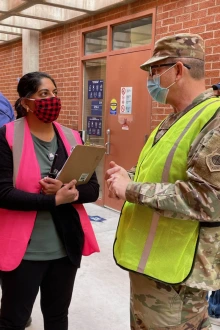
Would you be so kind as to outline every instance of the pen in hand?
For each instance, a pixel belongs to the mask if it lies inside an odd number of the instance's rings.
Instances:
[[[58,155],[59,154],[55,154],[54,157],[51,167],[50,171],[48,175],[48,177],[53,178],[55,179],[57,175],[58,171],[59,170],[55,169],[55,165]]]

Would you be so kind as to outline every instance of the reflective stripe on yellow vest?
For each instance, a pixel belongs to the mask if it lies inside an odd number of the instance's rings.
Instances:
[[[121,214],[114,244],[114,256],[117,264],[125,269],[144,274],[152,278],[166,283],[175,284],[183,282],[189,275],[191,271],[195,254],[199,231],[199,222],[195,220],[184,220],[168,218],[161,216],[153,209],[146,206],[125,202]],[[139,182],[147,182],[151,183],[168,182],[173,183],[179,180],[187,180],[186,170],[187,168],[187,158],[190,147],[195,138],[206,124],[213,116],[220,105],[220,100],[213,98],[207,100],[196,106],[174,123],[159,141],[153,145],[153,142],[158,128],[153,131],[140,155],[137,167],[134,181]]]

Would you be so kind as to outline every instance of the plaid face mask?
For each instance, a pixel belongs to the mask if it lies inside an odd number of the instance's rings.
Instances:
[[[58,118],[61,108],[61,101],[59,98],[55,97],[49,97],[51,98],[38,99],[34,99],[35,107],[34,113],[38,119],[44,122],[45,123],[50,123],[54,121]]]

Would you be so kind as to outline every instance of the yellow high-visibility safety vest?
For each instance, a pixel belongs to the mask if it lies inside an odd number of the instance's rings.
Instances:
[[[114,257],[117,264],[123,268],[143,274],[155,279],[166,283],[175,284],[183,282],[190,274],[193,264],[199,233],[199,221],[193,220],[188,220],[174,219],[161,216],[153,209],[146,206],[125,202],[121,214],[116,234],[114,245]],[[158,128],[156,128],[149,138],[141,153],[139,158],[134,181],[154,183],[165,182],[174,183],[178,180],[187,180],[186,172],[187,168],[187,158],[190,147],[196,137],[205,125],[214,115],[220,105],[220,100],[217,98],[210,98],[191,109],[176,122],[169,129],[154,146],[153,143]]]

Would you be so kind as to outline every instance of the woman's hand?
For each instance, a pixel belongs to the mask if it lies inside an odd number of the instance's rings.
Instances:
[[[42,188],[42,192],[46,195],[52,195],[56,194],[58,190],[62,187],[63,183],[59,180],[54,179],[49,177],[42,178],[39,182]]]
[[[65,185],[60,189],[57,192],[55,198],[56,202],[56,206],[63,204],[71,203],[79,199],[79,192],[76,188],[76,186],[75,186],[77,181],[76,180],[72,180],[71,182]]]

